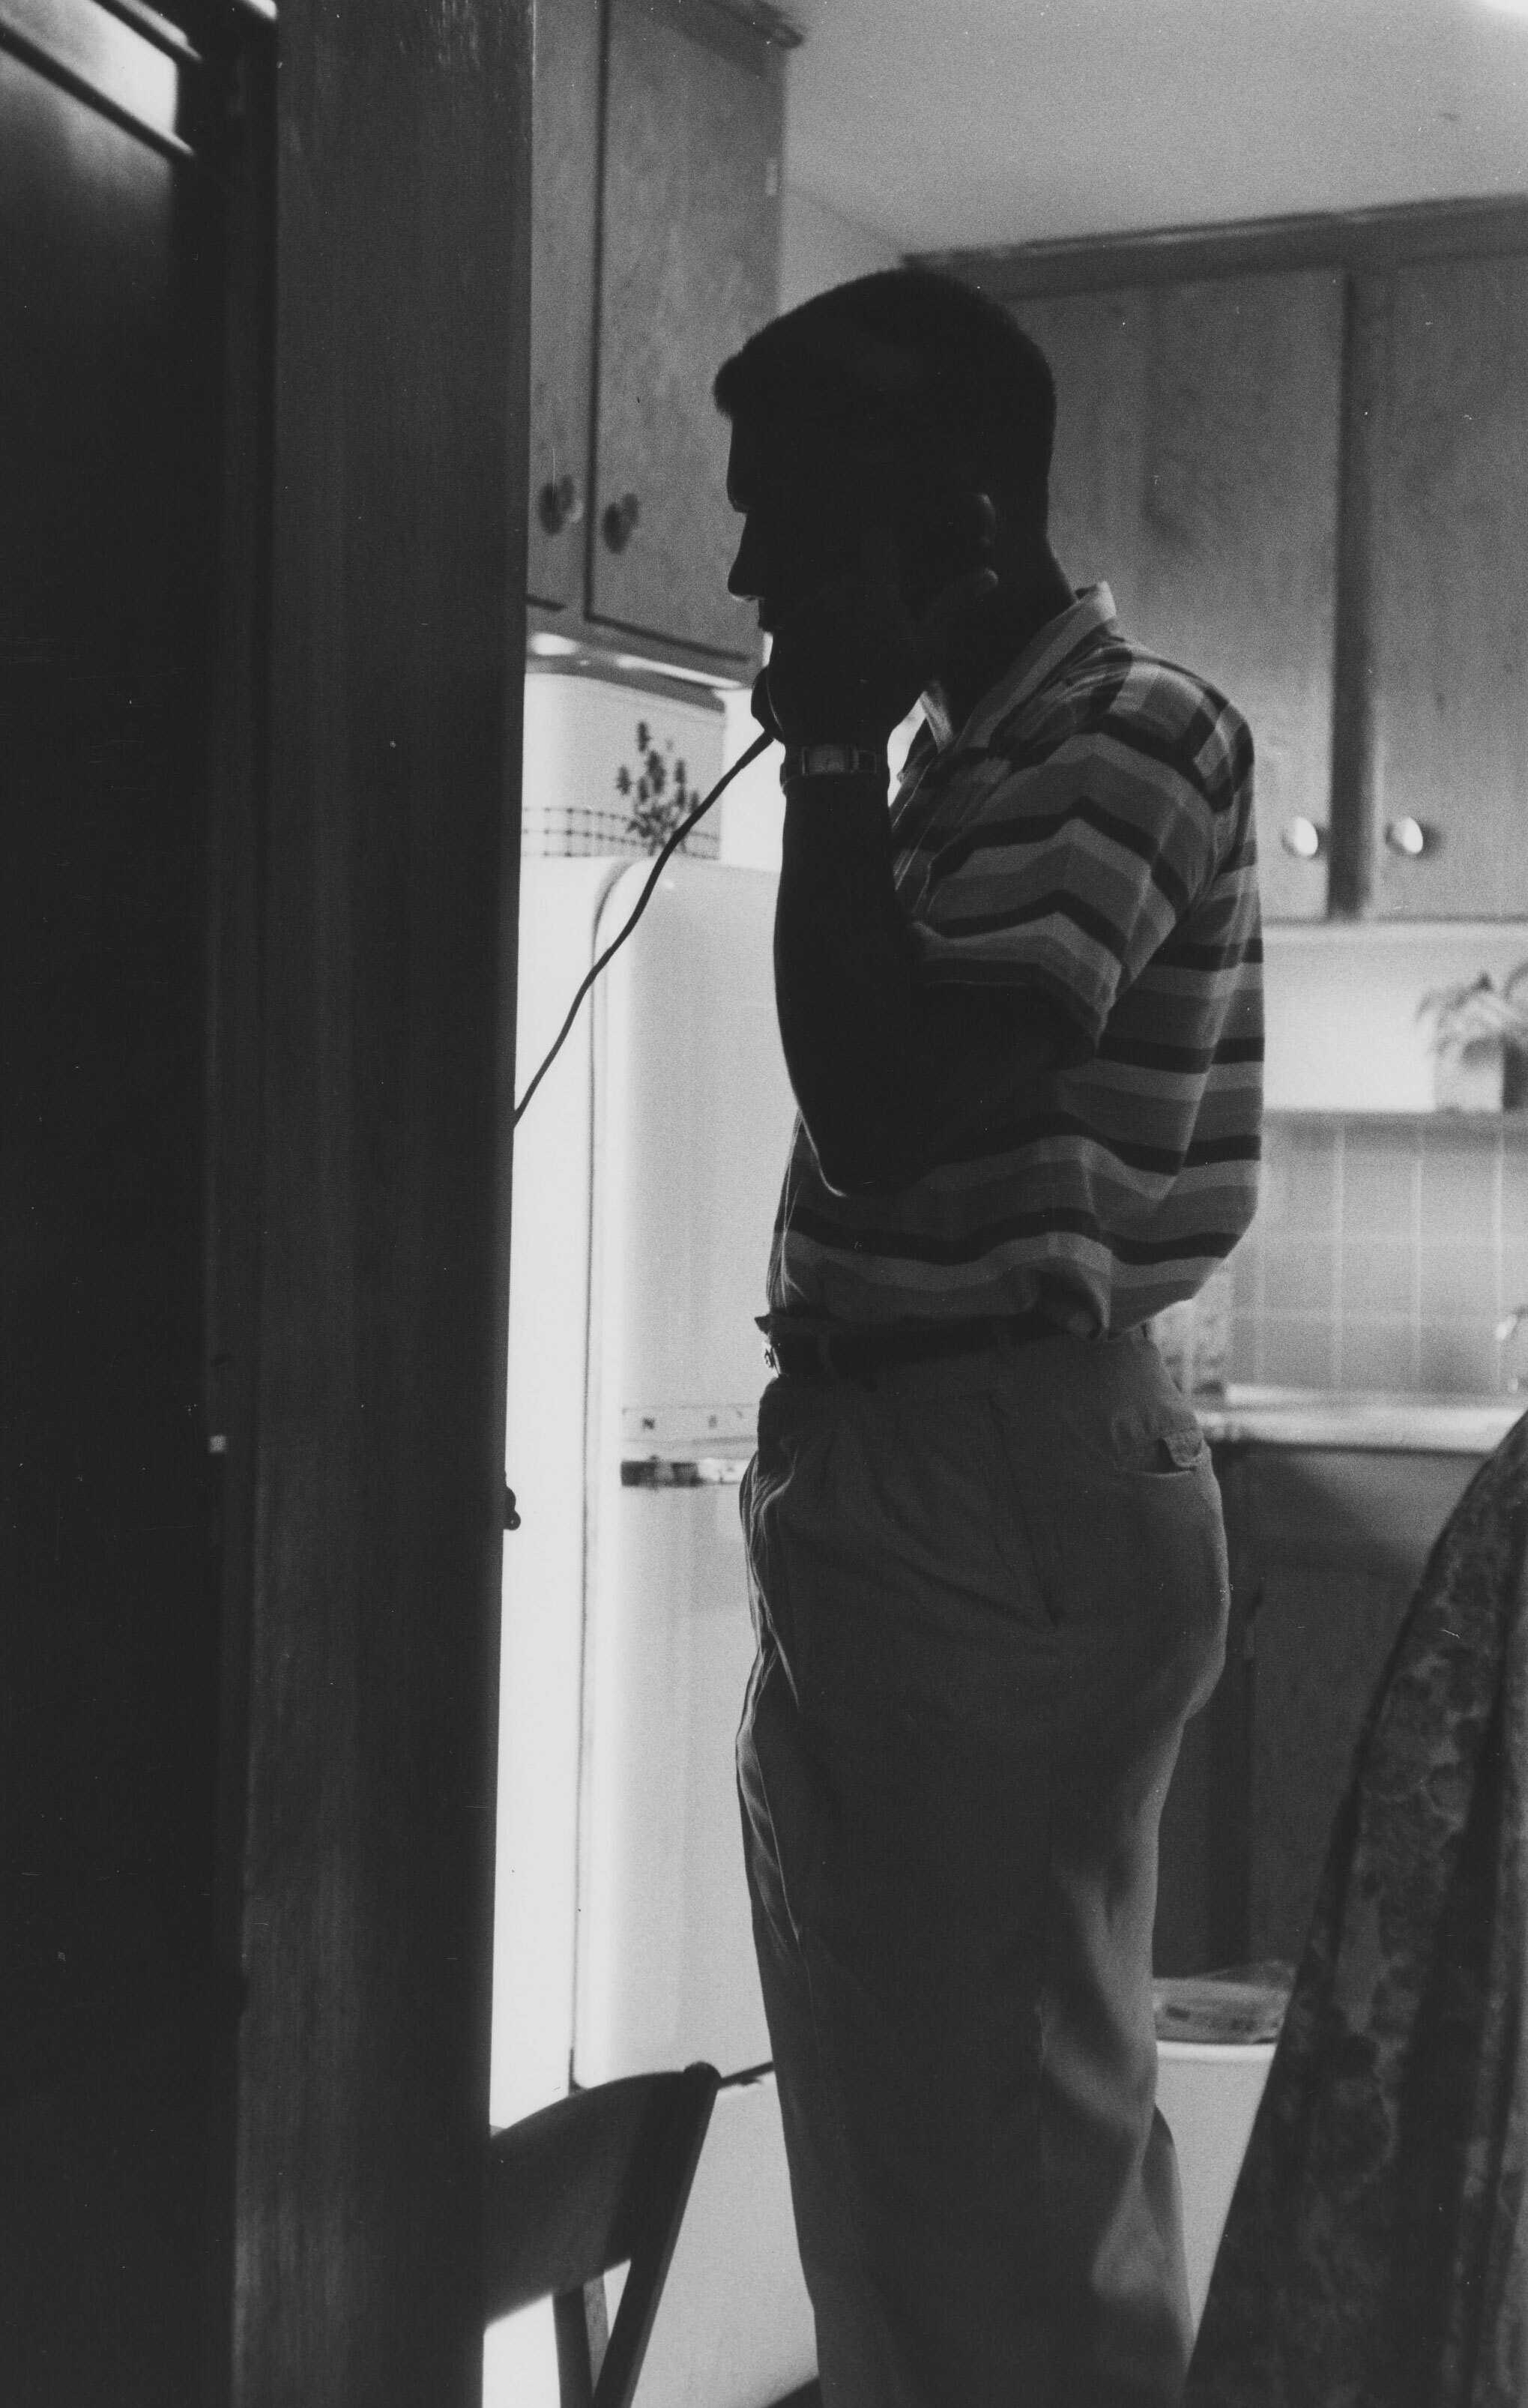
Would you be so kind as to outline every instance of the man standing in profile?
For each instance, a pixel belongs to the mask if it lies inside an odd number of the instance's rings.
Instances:
[[[733,434],[728,490],[744,521],[730,589],[756,599],[773,648],[754,705],[786,749],[775,976],[781,1039],[799,1110],[768,1271],[768,1385],[742,1502],[759,1647],[737,1747],[754,1927],[826,2408],[1168,2408],[1180,2392],[1191,2341],[1173,2144],[1156,2109],[1150,1960],[1159,1817],[1185,1721],[1212,1687],[1223,1657],[1227,1576],[1218,1494],[1202,1437],[1142,1325],[1199,1287],[1251,1220],[1258,1153],[1263,1025],[1250,733],[1228,701],[1122,635],[1105,587],[1074,595],[1046,535],[1054,388],[1042,356],[1003,311],[955,281],[901,269],[828,292],[762,330],[716,379]],[[887,738],[921,695],[925,718],[888,810]]]

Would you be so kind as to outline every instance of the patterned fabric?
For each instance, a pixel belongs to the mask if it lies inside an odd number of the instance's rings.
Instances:
[[[1263,1062],[1262,945],[1255,873],[1251,737],[1235,708],[1199,680],[1144,652],[1120,633],[1107,587],[1097,586],[1041,632],[954,740],[942,747],[926,726],[915,740],[893,809],[896,886],[927,981],[1037,989],[1075,1021],[1088,1057],[1054,1073],[1036,1100],[1009,1125],[974,1134],[956,1155],[896,1193],[845,1197],[827,1188],[798,1124],[778,1219],[768,1287],[771,1309],[864,1322],[1040,1312],[1077,1335],[1120,1334],[1196,1292],[1249,1225],[1255,1208]]]
[[[1519,1422],[1464,1494],[1435,1551],[1366,1722],[1288,2014],[1217,2260],[1185,2397],[1187,2408],[1520,2408],[1528,2396],[1528,2035],[1521,2012],[1528,1958],[1528,1419]]]

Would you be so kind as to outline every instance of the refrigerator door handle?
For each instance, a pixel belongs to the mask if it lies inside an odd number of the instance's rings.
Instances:
[[[741,1456],[668,1456],[658,1455],[622,1461],[620,1472],[623,1488],[687,1488],[740,1484],[747,1464]]]

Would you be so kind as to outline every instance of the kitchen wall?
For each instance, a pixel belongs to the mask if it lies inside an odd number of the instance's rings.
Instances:
[[[1429,991],[1490,972],[1497,983],[1528,954],[1528,926],[1511,923],[1369,924],[1360,927],[1332,923],[1267,930],[1267,1115],[1261,1205],[1252,1229],[1234,1258],[1233,1381],[1315,1386],[1496,1394],[1528,1369],[1528,1339],[1497,1345],[1496,1320],[1528,1299],[1528,1115],[1434,1111],[1432,1063],[1418,1006]]]
[[[1264,1165],[1259,1217],[1234,1259],[1235,1304],[1230,1375],[1234,1382],[1456,1393],[1502,1392],[1528,1365],[1520,1342],[1497,1346],[1495,1322],[1528,1297],[1528,1118],[1435,1112],[1427,1025],[1417,1009],[1428,992],[1489,972],[1498,984],[1528,953],[1528,925],[1511,923],[1272,925],[1266,933],[1267,1056]]]
[[[1502,1393],[1528,1370],[1528,1334],[1499,1346],[1493,1334],[1498,1318],[1528,1301],[1528,1115],[1393,1114],[1275,1112],[1266,1121],[1261,1205],[1252,1229],[1233,1258],[1234,1312],[1230,1379],[1279,1385],[1459,1394]]]
[[[878,233],[791,184],[789,174],[789,116],[787,120],[787,176],[781,197],[781,236],[779,304],[782,312],[832,286],[900,264],[901,252]]]
[[[1433,1104],[1433,1073],[1425,1023],[1417,1016],[1421,998],[1437,988],[1470,982],[1486,970],[1498,985],[1528,954],[1528,924],[1509,922],[1374,922],[1358,926],[1343,922],[1269,925],[1265,931],[1268,1042],[1265,1098],[1270,1111],[1429,1111]]]

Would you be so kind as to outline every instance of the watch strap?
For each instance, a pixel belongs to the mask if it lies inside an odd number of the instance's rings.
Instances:
[[[864,747],[839,743],[817,743],[787,747],[779,774],[782,786],[799,777],[871,774],[884,777],[887,766],[884,752]]]

